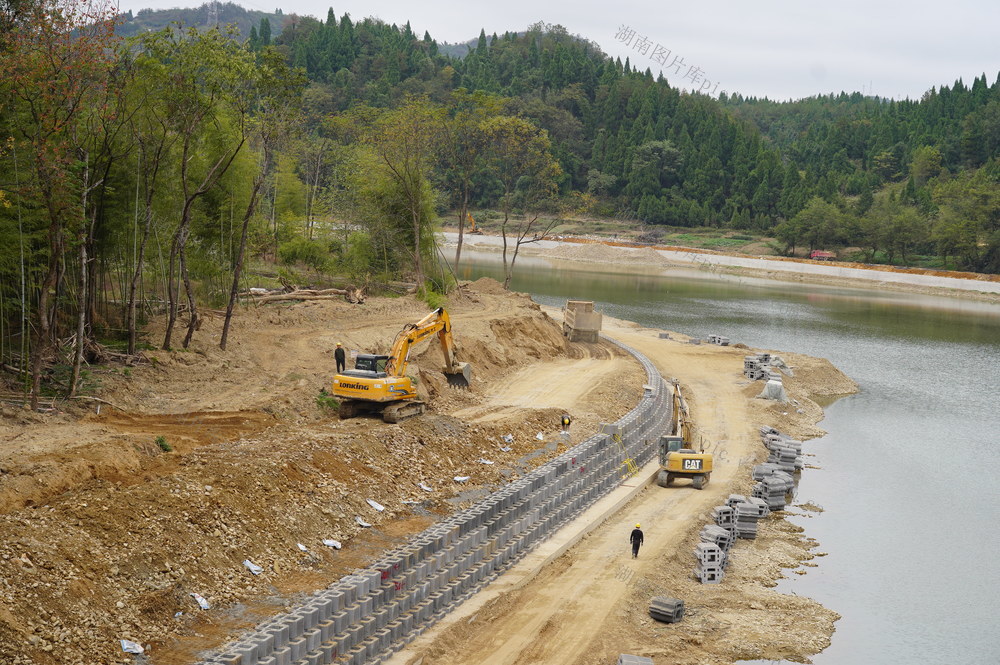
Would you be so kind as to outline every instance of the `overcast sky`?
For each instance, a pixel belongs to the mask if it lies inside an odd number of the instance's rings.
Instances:
[[[989,83],[995,82],[1000,66],[1000,4],[997,0],[905,1],[882,0],[823,2],[804,0],[720,0],[641,2],[626,0],[609,2],[504,0],[487,3],[428,0],[424,2],[339,0],[333,7],[338,17],[348,12],[355,21],[372,15],[388,23],[409,23],[419,36],[426,30],[439,42],[463,42],[477,36],[483,27],[488,34],[522,30],[538,21],[563,25],[569,32],[593,41],[609,56],[629,57],[634,66],[663,73],[674,87],[703,89],[708,93],[725,91],[780,100],[831,92],[854,91],[896,98],[919,98],[927,89],[962,78],[966,83],[985,72]],[[272,12],[279,6],[285,14],[296,13],[325,19],[330,4],[314,0],[236,0],[249,9]],[[201,5],[200,0],[121,0],[121,11]]]

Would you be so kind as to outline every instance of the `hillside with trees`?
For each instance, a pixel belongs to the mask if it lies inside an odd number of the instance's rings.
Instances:
[[[410,281],[431,304],[452,286],[455,257],[444,260],[433,235],[445,215],[456,220],[461,235],[470,210],[488,211],[494,230],[505,238],[504,266],[508,284],[521,246],[546,235],[563,219],[592,218],[645,227],[650,238],[670,227],[707,227],[772,235],[786,250],[851,248],[868,261],[909,262],[917,257],[943,267],[1000,272],[1000,82],[935,88],[919,101],[891,101],[846,94],[784,103],[683,93],[664,79],[613,58],[560,26],[535,24],[522,33],[482,34],[461,58],[410,27],[328,13],[325,19],[256,12],[214,2],[197,10],[140,11],[136,16],[81,12],[62,0],[21,0],[0,4],[0,360],[4,374],[38,399],[44,388],[72,395],[87,387],[86,363],[116,354],[132,358],[145,342],[165,348],[188,347],[207,307],[229,318],[250,285],[317,285],[382,290]],[[153,315],[168,321],[163,338],[144,341],[138,332]],[[230,31],[215,27],[228,18],[239,24]]]

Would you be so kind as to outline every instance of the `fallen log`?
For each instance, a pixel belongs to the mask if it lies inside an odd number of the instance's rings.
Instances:
[[[308,289],[300,289],[290,293],[263,296],[254,298],[252,302],[260,304],[271,302],[294,300],[334,300],[342,297],[352,304],[362,304],[365,299],[364,289],[349,288],[345,289],[324,289],[320,290]]]

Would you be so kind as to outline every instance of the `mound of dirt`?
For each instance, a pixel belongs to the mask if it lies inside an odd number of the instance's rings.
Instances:
[[[539,255],[551,258],[569,260],[581,262],[588,262],[614,264],[647,265],[665,268],[673,265],[669,260],[652,248],[627,248],[611,246],[600,243],[560,243],[559,247],[540,251]]]

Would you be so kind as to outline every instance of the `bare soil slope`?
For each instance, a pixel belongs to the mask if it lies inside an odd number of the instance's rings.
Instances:
[[[440,350],[429,343],[419,346],[410,368],[432,408],[426,415],[391,426],[369,417],[343,421],[315,404],[319,388],[330,383],[335,342],[366,352],[387,351],[402,325],[426,315],[426,305],[412,299],[375,299],[361,307],[333,301],[272,305],[240,314],[227,353],[216,349],[222,321],[209,318],[189,351],[148,352],[151,362],[130,372],[102,373],[104,401],[49,416],[6,409],[0,433],[0,662],[45,665],[132,662],[116,641],[123,638],[151,646],[149,656],[158,664],[194,662],[203,649],[218,646],[236,631],[295,602],[297,594],[325,586],[436,519],[554,455],[565,445],[557,435],[560,414],[570,412],[576,441],[631,409],[641,394],[642,377],[635,361],[612,345],[566,344],[556,323],[525,296],[504,293],[496,282],[480,279],[448,303],[462,360],[473,364],[473,387],[466,392],[448,388],[440,371]],[[206,597],[214,609],[200,611],[191,593]],[[265,569],[254,577],[242,564],[246,558]],[[163,452],[155,440],[163,435],[174,451]],[[323,538],[343,542],[339,551],[321,544]],[[386,507],[381,513],[370,507],[368,498]],[[375,526],[362,529],[356,516]],[[523,386],[538,386],[526,396]]]

